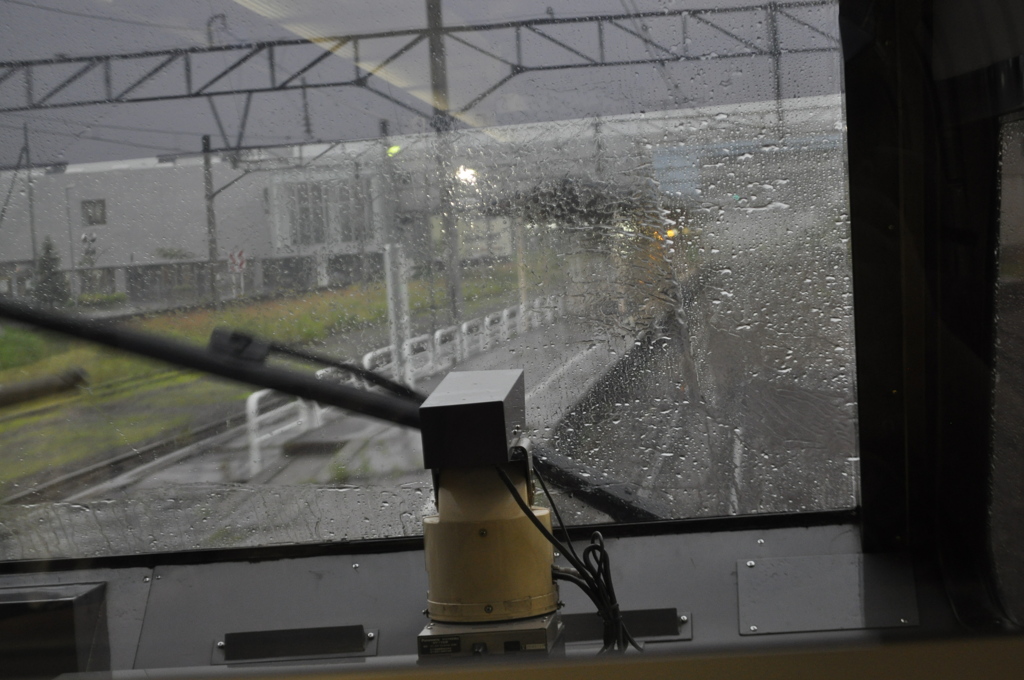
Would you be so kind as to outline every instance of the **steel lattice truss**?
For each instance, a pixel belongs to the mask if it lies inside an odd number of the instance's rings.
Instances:
[[[0,113],[108,104],[220,97],[300,90],[307,88],[361,88],[427,119],[435,116],[433,109],[414,100],[406,102],[375,86],[382,72],[439,32],[446,46],[463,45],[476,57],[507,65],[507,74],[475,94],[448,106],[452,115],[467,112],[512,79],[525,73],[598,67],[669,64],[679,62],[762,57],[775,59],[776,97],[780,97],[778,59],[784,54],[837,52],[839,38],[820,25],[821,8],[835,4],[822,0],[721,9],[662,11],[566,18],[545,18],[494,24],[449,26],[320,38],[279,40],[232,45],[0,63]],[[524,56],[524,43],[539,41],[558,48],[548,50],[555,58],[540,64]],[[714,47],[686,39],[698,30],[716,36]],[[245,70],[250,74],[245,87],[231,87],[228,76]],[[799,39],[779,40],[783,31],[799,32]],[[371,62],[359,55],[377,54]],[[738,24],[755,30],[735,30]]]

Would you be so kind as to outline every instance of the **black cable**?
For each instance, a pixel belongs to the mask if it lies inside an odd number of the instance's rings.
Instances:
[[[596,581],[599,585],[603,584],[606,591],[605,595],[611,606],[609,619],[613,627],[613,631],[617,637],[619,648],[624,650],[627,642],[640,651],[642,650],[626,629],[622,619],[612,581],[610,565],[610,557],[605,549],[603,536],[598,531],[592,534],[592,544],[584,550],[583,560],[580,559],[574,548],[563,520],[543,477],[538,470],[533,471],[540,483],[543,491],[554,513],[567,544],[577,561],[582,561],[588,568],[592,568],[589,562],[589,555],[598,554],[600,569],[596,569],[602,577]]]
[[[598,601],[596,596],[582,578],[562,572],[553,571],[552,575],[554,580],[562,580],[570,582],[574,584],[582,590],[589,596],[591,600],[597,604]]]
[[[519,507],[535,526],[557,551],[564,555],[569,562],[588,583],[588,587],[596,593],[597,585],[593,580],[592,575],[587,569],[585,565],[575,554],[574,550],[570,551],[541,523],[520,495],[509,477],[500,466],[496,466],[497,472]]]
[[[182,25],[176,25],[164,24],[107,16],[78,12],[50,7],[31,4],[20,0],[1,0],[7,3],[26,7],[38,10],[47,11],[72,16],[147,27],[164,28],[175,30],[187,29],[189,27]]]
[[[517,504],[528,518],[535,526],[556,549],[560,551],[581,574],[585,571],[585,566],[581,561],[570,558],[568,551],[554,535],[544,526],[527,505],[515,487],[515,485],[505,472],[500,466],[495,466],[498,474]]]
[[[534,468],[534,474],[540,482],[543,491],[553,511],[559,526],[566,540],[567,546],[578,563],[582,561],[576,551],[568,534],[566,527],[558,509],[552,498],[545,481],[539,471]]]
[[[566,557],[583,579],[585,586],[584,591],[591,599],[600,612],[604,606],[597,594],[596,583],[592,582],[592,576],[588,573],[584,564],[580,561],[576,561],[556,537],[544,526],[527,505],[516,489],[514,484],[505,472],[500,467],[496,466],[497,472],[517,504],[527,517],[552,545],[557,550]]]
[[[569,570],[553,568],[552,577],[557,580],[569,581],[580,587],[595,605],[604,622],[603,645],[599,653],[613,652],[624,652],[630,644],[639,651],[643,651],[626,629],[611,581],[610,559],[604,545],[603,536],[598,532],[592,533],[592,543],[583,551],[582,560],[574,549],[558,510],[552,499],[542,478],[538,477],[562,531],[566,537],[568,547],[556,538],[533,513],[521,496],[512,481],[500,466],[495,466],[499,476],[519,507],[546,539],[570,562],[576,573]]]
[[[421,404],[427,397],[405,385],[389,379],[355,365],[339,361],[327,356],[262,339],[244,332],[227,328],[216,328],[210,333],[209,350],[236,358],[257,363],[264,363],[271,352],[295,357],[310,362],[324,365],[346,371],[387,390],[396,395]]]
[[[400,396],[414,400],[421,404],[427,399],[425,395],[401,383],[392,380],[354,364],[339,361],[327,356],[271,342],[269,344],[271,351],[315,363],[338,369],[349,373]]]

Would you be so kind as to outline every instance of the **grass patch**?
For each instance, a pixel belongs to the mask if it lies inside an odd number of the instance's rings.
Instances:
[[[0,371],[16,368],[37,362],[47,357],[66,351],[70,342],[60,337],[5,325],[0,332]]]
[[[381,281],[364,286],[354,285],[343,289],[318,291],[283,298],[229,304],[221,309],[196,309],[158,314],[133,323],[137,329],[204,345],[216,327],[228,327],[284,343],[305,344],[325,339],[332,334],[387,322],[386,288]],[[514,265],[509,262],[473,268],[464,272],[463,291],[467,303],[507,305],[516,299],[517,281]],[[447,301],[443,276],[433,283],[423,278],[410,280],[408,288],[410,310],[414,315],[432,309],[445,308]]]
[[[67,341],[64,345],[64,351],[46,356],[32,363],[12,368],[0,369],[0,384],[55,374],[77,367],[85,368],[88,373],[90,384],[95,385],[132,378],[139,378],[167,371],[169,366],[163,363],[140,358],[127,353],[104,349],[98,346],[81,342]]]
[[[254,388],[209,378],[156,361],[40,333],[8,327],[0,338],[0,384],[53,374],[80,366],[88,372],[91,387],[0,411],[0,435],[5,443],[0,452],[0,492],[10,493],[12,484],[49,471],[72,469],[206,423],[233,410]],[[277,299],[231,303],[222,308],[173,311],[127,322],[128,327],[205,346],[213,328],[227,326],[285,343],[303,344],[325,339],[334,334],[387,323],[387,300],[383,282],[368,285],[318,291]],[[468,317],[512,304],[518,300],[517,274],[514,263],[493,263],[463,270],[463,289]],[[422,277],[409,282],[409,305],[414,316],[448,307],[444,274],[436,274],[433,281]],[[354,471],[341,467],[333,472],[335,483],[350,478]],[[57,409],[39,412],[40,406],[59,405]],[[19,410],[37,412],[18,417]]]
[[[304,344],[324,338],[337,330],[362,326],[385,321],[387,314],[387,304],[382,285],[362,290],[354,287],[337,291],[320,291],[299,296],[252,302],[230,304],[219,310],[209,309],[190,310],[160,314],[134,323],[137,329],[196,343],[205,343],[215,328],[225,326],[279,342]]]
[[[197,374],[182,373],[157,382],[108,396],[96,396],[84,393],[61,409],[0,422],[0,437],[5,441],[0,458],[0,491],[26,477],[72,465],[76,467],[118,452],[130,450],[206,423],[212,414],[244,399],[252,391],[248,386],[222,381],[203,379]]]

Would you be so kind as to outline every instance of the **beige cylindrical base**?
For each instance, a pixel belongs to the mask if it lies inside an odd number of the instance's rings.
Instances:
[[[558,593],[551,574],[553,558],[552,547],[515,502],[493,468],[468,470],[444,470],[440,478],[438,498],[439,515],[424,518],[425,551],[429,585],[428,614],[432,620],[462,623],[511,620],[543,615],[557,610]],[[521,495],[526,498],[525,480],[510,466],[507,471],[516,483]],[[534,507],[535,516],[550,530],[551,522],[548,509]]]

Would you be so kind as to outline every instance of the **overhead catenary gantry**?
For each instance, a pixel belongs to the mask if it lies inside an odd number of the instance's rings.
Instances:
[[[376,86],[385,70],[423,43],[432,47],[446,43],[468,48],[475,57],[507,66],[507,74],[458,102],[445,101],[446,113],[456,117],[469,111],[517,76],[547,71],[622,66],[663,65],[671,63],[759,57],[772,59],[775,95],[780,100],[779,60],[783,54],[838,52],[839,40],[830,30],[815,25],[815,10],[835,5],[827,0],[777,3],[731,8],[683,9],[574,17],[551,17],[496,23],[447,26],[435,21],[422,28],[313,38],[301,38],[114,54],[0,62],[0,114],[95,105],[237,96],[327,88],[360,88],[425,119],[436,119],[434,103],[399,97]],[[524,42],[528,39],[550,46],[540,62],[537,54],[524,55]],[[787,28],[799,30],[804,38],[782,49],[779,33]],[[248,75],[246,85],[234,86],[228,76],[244,69]],[[688,39],[695,30],[709,31],[716,41]],[[385,55],[368,62],[364,55],[384,50]],[[159,79],[159,88],[147,87]],[[319,49],[311,56],[310,45]]]
[[[781,62],[784,55],[839,53],[840,43],[834,32],[834,0],[804,0],[724,8],[678,9],[569,17],[546,17],[495,23],[445,25],[441,18],[441,0],[427,0],[427,22],[422,28],[332,36],[321,36],[112,54],[0,62],[0,114],[102,105],[206,99],[224,144],[216,150],[206,137],[203,144],[204,162],[209,166],[211,153],[241,151],[254,95],[297,92],[303,97],[306,139],[311,136],[306,92],[311,89],[356,87],[424,120],[438,133],[439,196],[442,204],[451,203],[450,152],[446,133],[462,123],[474,124],[467,114],[512,80],[527,74],[581,69],[654,65],[670,88],[678,89],[665,67],[675,63],[765,59],[771,70],[771,97],[775,100],[778,123],[782,118]],[[449,311],[453,320],[461,317],[462,297],[458,260],[458,235],[453,211],[441,211],[448,275]],[[391,69],[422,58],[424,51],[429,58],[430,91],[424,94],[395,81]],[[214,101],[226,97],[245,97],[236,136],[231,140]],[[213,199],[236,180],[215,190],[207,167],[206,195],[211,267],[217,259],[216,226]],[[447,75],[469,66],[477,77],[475,92],[451,94]],[[30,168],[27,138],[15,169]],[[482,62],[499,67],[483,75]]]

